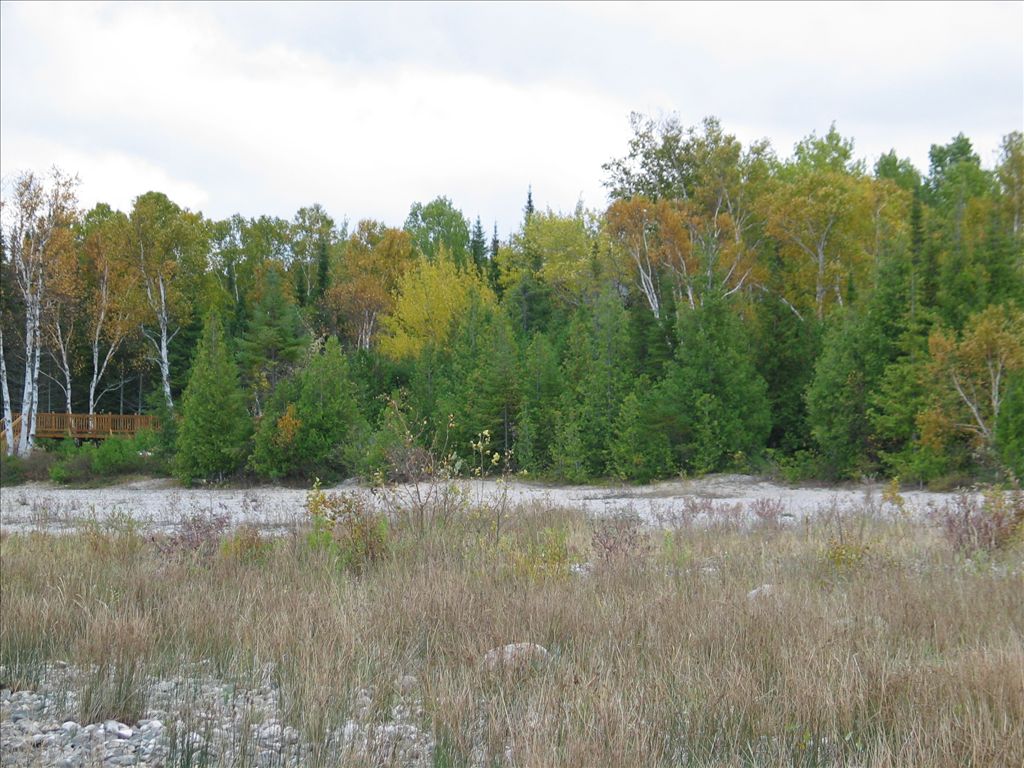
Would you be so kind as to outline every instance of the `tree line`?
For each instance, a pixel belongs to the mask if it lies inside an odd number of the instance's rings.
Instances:
[[[926,173],[892,150],[869,167],[835,128],[797,143],[791,158],[780,158],[766,140],[745,146],[711,117],[694,127],[634,114],[628,148],[603,166],[610,202],[606,210],[538,211],[529,191],[520,226],[504,238],[465,217],[446,196],[413,205],[401,229],[376,221],[335,221],[319,204],[300,209],[291,221],[268,216],[211,220],[154,191],[138,196],[127,213],[102,204],[78,211],[73,177],[22,173],[4,190],[0,360],[8,450],[23,455],[31,450],[30,428],[13,441],[12,412],[30,425],[44,390],[68,412],[114,411],[129,408],[161,415],[163,445],[186,481],[249,472],[270,478],[383,474],[394,476],[416,452],[443,457],[456,472],[525,472],[577,482],[606,476],[635,481],[708,471],[777,469],[791,477],[839,478],[883,474],[911,481],[1024,474],[1024,140],[1020,131],[1004,136],[995,167],[986,167],[963,134],[931,149]]]

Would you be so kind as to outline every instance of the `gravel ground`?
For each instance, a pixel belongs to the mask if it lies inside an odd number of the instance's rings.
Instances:
[[[42,483],[5,488],[0,493],[0,532],[73,529],[90,520],[104,520],[113,516],[129,516],[148,530],[172,530],[187,515],[226,515],[233,524],[249,523],[268,530],[287,528],[303,519],[306,490],[259,486],[251,489],[183,488],[168,479],[137,481],[99,489],[70,489]],[[687,499],[706,500],[720,509],[746,507],[760,499],[782,501],[788,514],[797,520],[836,508],[881,502],[883,486],[878,484],[849,485],[837,487],[787,486],[743,475],[714,475],[692,480],[673,481],[641,486],[558,486],[520,481],[468,480],[457,482],[470,501],[482,504],[538,504],[581,509],[591,515],[604,516],[631,511],[651,523],[678,514]],[[379,506],[415,493],[411,486],[394,486],[381,493],[351,482],[328,489],[363,495]],[[919,515],[950,500],[954,494],[910,491],[903,493],[908,513]]]
[[[281,723],[280,697],[269,670],[249,686],[232,685],[213,677],[208,667],[183,670],[181,675],[168,679],[148,678],[145,684],[145,716],[131,724],[108,719],[90,723],[77,721],[85,679],[94,674],[59,663],[50,665],[32,690],[0,690],[0,763],[5,766],[58,766],[65,768],[100,766],[247,765],[261,768],[308,765],[315,756],[357,764],[398,765],[414,768],[432,765],[434,741],[422,727],[423,713],[415,677],[406,676],[395,682],[398,695],[383,718],[373,706],[373,690],[363,689],[356,692],[350,708],[351,716],[341,726],[327,732],[323,740],[314,745],[292,727]]]

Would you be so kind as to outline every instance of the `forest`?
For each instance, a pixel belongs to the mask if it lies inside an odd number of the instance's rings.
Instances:
[[[137,438],[183,482],[251,477],[283,481],[351,477],[401,480],[428,461],[459,475],[523,475],[572,483],[603,479],[636,482],[721,471],[773,473],[790,480],[883,477],[936,486],[1024,477],[1024,134],[1008,133],[991,168],[963,134],[931,147],[927,171],[891,151],[869,166],[834,125],[823,135],[811,133],[784,158],[765,140],[744,146],[713,117],[695,126],[634,114],[630,143],[603,166],[609,207],[561,212],[536,208],[527,189],[521,224],[504,238],[443,196],[412,206],[401,228],[375,220],[337,220],[315,203],[287,220],[271,216],[210,219],[154,191],[138,195],[127,212],[103,204],[79,211],[74,175],[25,172],[4,184],[0,356],[8,464],[32,452],[31,429],[11,430],[16,413],[29,425],[37,412],[156,414],[159,433]]]

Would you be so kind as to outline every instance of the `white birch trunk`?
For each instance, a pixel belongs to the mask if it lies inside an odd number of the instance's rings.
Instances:
[[[0,392],[2,392],[2,402],[7,456],[13,455],[15,448],[14,442],[13,419],[8,381],[5,351],[3,341],[2,325],[0,325]]]

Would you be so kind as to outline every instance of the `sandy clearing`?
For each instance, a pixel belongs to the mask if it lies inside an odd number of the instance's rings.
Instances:
[[[148,529],[171,529],[184,517],[197,514],[227,515],[234,524],[251,523],[266,528],[288,527],[303,519],[306,490],[276,487],[257,487],[248,489],[184,488],[167,479],[148,479],[100,489],[69,489],[46,484],[30,484],[0,490],[0,531],[73,528],[88,520],[104,520],[113,515],[128,515]],[[681,509],[687,497],[712,500],[715,505],[746,506],[758,499],[780,499],[797,520],[833,508],[864,504],[865,499],[879,504],[884,486],[877,484],[850,485],[837,487],[813,486],[790,487],[754,477],[739,475],[713,475],[695,479],[670,481],[642,486],[558,486],[514,480],[504,483],[493,480],[463,480],[457,482],[471,502],[491,505],[528,503],[580,509],[595,516],[632,512],[653,523]],[[909,491],[902,493],[910,512],[919,515],[950,500],[953,494]],[[353,483],[346,483],[327,490],[360,494],[381,505],[380,493]],[[395,486],[385,492],[401,497],[413,492],[411,486]]]

